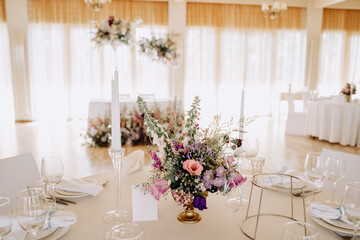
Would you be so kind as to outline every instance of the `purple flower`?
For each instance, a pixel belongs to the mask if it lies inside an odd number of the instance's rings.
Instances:
[[[151,151],[148,152],[152,155],[151,156],[153,161],[152,167],[153,165],[154,169],[162,170],[161,160],[160,160],[155,152]]]
[[[225,179],[223,178],[215,178],[213,181],[213,185],[217,187],[220,187],[224,185],[225,183]]]
[[[226,169],[222,166],[221,166],[216,169],[216,173],[217,177],[223,177],[226,173]]]
[[[208,182],[212,180],[213,178],[213,172],[210,170],[206,170],[203,175],[203,178],[205,182]]]
[[[198,196],[195,197],[193,201],[193,203],[194,207],[202,211],[202,210],[207,209],[206,203],[206,199],[203,197],[198,195]]]
[[[114,22],[114,16],[109,16],[108,22],[110,27]]]
[[[182,149],[184,149],[184,148],[183,144],[182,144],[175,142],[174,141],[173,145],[176,151],[178,151]]]

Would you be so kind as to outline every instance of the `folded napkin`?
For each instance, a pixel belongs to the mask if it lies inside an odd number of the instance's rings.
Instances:
[[[70,211],[64,211],[60,210],[56,212],[50,217],[50,223],[51,227],[64,227],[75,224],[77,222],[77,218],[76,214]]]
[[[95,181],[91,182],[87,180],[81,179],[63,179],[56,187],[57,189],[65,191],[77,192],[81,193],[85,193],[89,194],[93,196],[97,196],[103,189],[102,184],[99,183]]]
[[[308,208],[308,213],[312,216],[316,218],[333,219],[340,219],[342,215],[341,210],[338,208],[331,207],[331,206],[313,203],[312,202]]]
[[[124,172],[126,172],[130,174],[143,169],[144,161],[144,151],[140,150],[137,150],[128,155],[123,159],[123,164]]]

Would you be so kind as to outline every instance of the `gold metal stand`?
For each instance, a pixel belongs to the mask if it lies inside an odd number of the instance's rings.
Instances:
[[[201,219],[201,218],[200,214],[196,213],[194,210],[193,204],[191,203],[189,204],[188,204],[184,212],[180,213],[177,218],[180,222],[190,224],[196,223],[200,221]]]
[[[294,191],[301,191],[302,193],[303,220],[306,222],[305,204],[304,197],[304,190],[307,184],[303,182],[298,178],[294,176],[285,174],[275,173],[264,173],[255,175],[251,179],[251,189],[248,206],[245,219],[241,222],[240,226],[241,230],[248,238],[256,240],[257,231],[259,226],[259,220],[260,216],[273,216],[285,218],[296,221],[299,221],[294,218]],[[261,209],[263,194],[264,190],[276,191],[280,192],[280,191],[289,193],[291,198],[291,204],[290,202],[291,212],[291,216],[281,215],[283,214],[269,213],[260,213]],[[257,214],[249,216],[249,211],[252,201],[253,190],[254,186],[260,188],[260,196],[259,203],[257,209]],[[272,181],[271,178],[281,178],[285,179],[290,180],[290,188],[284,188],[275,183],[272,185],[264,184],[266,180]],[[244,223],[250,219],[255,218],[256,216],[256,222],[254,232],[252,235],[244,230]]]

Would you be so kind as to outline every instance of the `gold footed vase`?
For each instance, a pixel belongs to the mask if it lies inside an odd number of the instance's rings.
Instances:
[[[346,95],[346,100],[347,102],[351,102],[351,95]]]
[[[195,212],[194,209],[193,204],[191,203],[187,205],[185,211],[179,214],[177,218],[180,222],[188,224],[191,224],[199,222],[201,219],[201,218],[200,214]]]

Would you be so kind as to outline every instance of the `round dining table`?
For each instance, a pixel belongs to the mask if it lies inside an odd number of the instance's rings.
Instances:
[[[331,100],[325,100],[318,99],[314,100],[310,100],[308,104],[308,110],[306,124],[306,135],[316,137],[320,140],[325,140],[334,143],[340,143],[341,145],[360,146],[360,104],[356,103],[342,102]]]
[[[182,223],[177,220],[177,215],[184,210],[182,207],[177,206],[171,196],[162,197],[158,203],[158,221],[144,221],[136,222],[144,229],[144,235],[146,240],[197,240],[201,239],[212,240],[231,240],[248,239],[240,229],[240,225],[246,215],[246,208],[241,208],[236,212],[225,204],[228,197],[215,194],[209,194],[207,201],[207,210],[198,211],[202,218],[200,222],[193,224],[186,224]],[[111,224],[104,222],[103,218],[106,212],[110,210],[114,210],[116,205],[115,199],[116,189],[115,178],[113,172],[109,172],[91,177],[101,179],[110,179],[102,191],[97,197],[90,196],[74,199],[77,203],[76,205],[72,204],[64,207],[64,210],[73,211],[77,216],[77,223],[71,226],[68,232],[60,239],[69,240],[79,239],[96,240],[103,239],[105,233],[111,229],[116,224]],[[265,191],[262,197],[261,213],[270,213],[289,214],[290,210],[290,197],[288,193],[268,191]],[[256,239],[270,239],[274,240],[281,239],[282,232],[284,224],[289,221],[273,216],[267,217],[260,217]],[[124,209],[131,211],[132,207],[132,199],[131,188],[132,184],[140,183],[144,181],[149,171],[150,167],[145,165],[144,170],[130,174],[123,174],[121,182],[122,190],[122,201]],[[316,223],[306,214],[307,221],[317,227],[320,235],[320,239],[342,239],[332,231],[321,226]],[[295,201],[293,206],[295,213],[294,217],[302,221],[304,214],[301,197],[294,197]],[[258,206],[259,192],[255,188],[249,211],[249,215],[256,213]],[[244,192],[243,197],[249,199],[251,183],[249,180],[241,186]],[[243,226],[249,234],[253,234],[255,227],[255,221],[247,221],[247,226]]]

